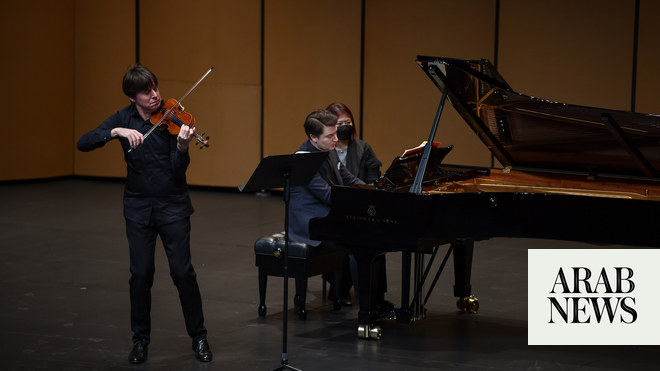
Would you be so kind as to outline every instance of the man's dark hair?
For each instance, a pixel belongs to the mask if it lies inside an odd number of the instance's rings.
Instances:
[[[141,65],[136,65],[129,69],[124,76],[122,87],[124,94],[130,98],[136,98],[137,93],[145,91],[158,86],[158,79],[149,69]]]
[[[323,109],[319,109],[309,114],[305,120],[304,125],[305,132],[309,138],[310,134],[311,135],[319,136],[323,134],[324,126],[336,126],[338,120],[337,116],[327,110]]]

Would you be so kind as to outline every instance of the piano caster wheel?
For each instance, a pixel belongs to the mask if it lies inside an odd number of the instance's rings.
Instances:
[[[301,307],[300,301],[300,297],[297,293],[294,297],[293,301],[295,306],[299,307],[300,305]]]
[[[479,304],[478,299],[473,295],[468,296],[470,297],[466,297],[458,298],[457,303],[457,307],[460,311],[470,313],[475,313],[477,312],[479,308]]]
[[[266,315],[266,307],[265,305],[261,305],[258,307],[258,311],[259,317],[265,317]]]
[[[298,314],[298,318],[301,320],[306,320],[306,310],[302,308],[301,308],[297,310]]]
[[[359,325],[358,328],[358,338],[365,339],[371,339],[380,340],[381,336],[381,330],[380,326],[372,325]]]

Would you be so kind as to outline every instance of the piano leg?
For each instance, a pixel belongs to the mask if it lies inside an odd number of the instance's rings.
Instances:
[[[369,339],[380,339],[381,331],[379,326],[375,325],[377,318],[377,312],[374,305],[377,301],[377,290],[375,290],[374,279],[379,273],[374,267],[373,261],[378,254],[358,248],[352,250],[357,263],[358,279],[359,312],[358,313],[358,337]]]
[[[456,239],[451,242],[454,258],[455,283],[454,288],[454,296],[458,297],[457,306],[459,310],[471,313],[476,313],[479,307],[478,299],[471,294],[471,271],[472,265],[474,240],[470,239]]]
[[[401,286],[401,304],[400,308],[397,312],[397,322],[406,323],[412,322],[413,315],[409,309],[410,297],[410,284],[411,262],[411,252],[404,251],[402,254],[402,263]]]

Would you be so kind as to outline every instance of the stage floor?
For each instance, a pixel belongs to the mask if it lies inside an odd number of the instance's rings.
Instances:
[[[280,194],[261,195],[245,194],[219,189],[191,189],[194,208],[192,246],[193,260],[202,294],[208,337],[215,358],[206,365],[195,360],[162,248],[157,249],[157,270],[152,295],[152,340],[147,363],[135,366],[126,360],[132,345],[129,320],[128,255],[122,212],[122,182],[74,178],[0,185],[0,265],[0,305],[0,370],[110,370],[133,369],[166,370],[271,370],[281,366],[283,335],[282,307],[283,279],[269,278],[266,318],[257,317],[258,289],[253,244],[259,237],[284,229],[284,205]],[[472,286],[481,303],[478,315],[459,314],[452,293],[452,267],[445,269],[427,305],[427,318],[410,324],[383,321],[381,341],[357,339],[357,305],[337,311],[321,299],[321,277],[309,279],[307,321],[299,321],[292,308],[289,312],[287,344],[289,365],[302,370],[631,370],[656,369],[660,348],[649,346],[527,346],[527,248],[594,247],[588,244],[526,239],[493,239],[475,243]],[[386,298],[399,306],[401,253],[387,254],[389,292]],[[293,280],[289,280],[289,294],[293,297]]]

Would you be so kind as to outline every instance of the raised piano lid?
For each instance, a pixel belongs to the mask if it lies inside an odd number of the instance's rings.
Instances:
[[[504,167],[513,169],[586,173],[591,175],[621,177],[638,177],[656,181],[660,176],[660,116],[566,104],[532,97],[515,92],[499,74],[487,59],[471,60],[418,56],[417,63],[442,92],[446,86],[451,103]]]

